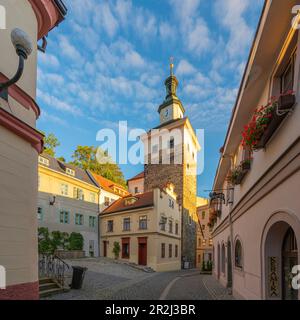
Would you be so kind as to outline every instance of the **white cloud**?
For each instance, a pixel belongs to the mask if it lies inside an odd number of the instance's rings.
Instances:
[[[45,92],[40,91],[42,90],[37,90],[37,95],[39,99],[48,105],[48,106],[58,110],[61,111],[73,114],[74,115],[82,115],[82,114],[81,110],[74,106],[69,104],[65,101],[63,101],[52,95]]]
[[[247,0],[229,0],[225,1],[221,0],[217,0],[215,3],[215,11],[219,24],[224,27],[229,31],[229,39],[227,42],[226,49],[230,57],[238,56],[245,54],[245,51],[248,47],[252,37],[253,31],[247,23],[243,16],[250,5],[251,1]]]
[[[199,10],[200,0],[170,0],[170,5],[174,11],[179,24],[182,39],[185,44],[187,49],[195,55],[199,55],[211,48],[213,41],[212,41],[209,29],[204,19],[200,15]]]
[[[180,76],[185,75],[189,75],[193,74],[197,71],[195,67],[194,69],[194,66],[190,64],[187,60],[183,59],[181,59],[177,67],[176,74],[176,75]]]
[[[69,40],[66,36],[60,35],[59,38],[59,44],[62,54],[71,59],[78,62],[78,63],[82,63],[82,57],[78,50],[71,44]]]
[[[54,115],[50,114],[44,110],[42,110],[41,114],[41,118],[40,116],[39,121],[46,122],[52,122],[56,124],[58,124],[62,126],[66,126],[68,125],[66,121],[65,121],[61,118]]]
[[[112,37],[115,35],[119,27],[118,22],[114,16],[109,6],[108,2],[104,2],[101,6],[101,10],[102,14],[101,18],[101,23],[109,36]]]
[[[159,34],[161,38],[162,41],[174,41],[174,40],[176,37],[177,33],[175,28],[173,27],[175,26],[171,26],[171,24],[165,21],[164,21],[160,23],[159,28]]]
[[[59,61],[56,56],[48,53],[43,53],[39,52],[38,55],[39,62],[45,66],[48,67],[56,68],[59,67],[60,64]]]

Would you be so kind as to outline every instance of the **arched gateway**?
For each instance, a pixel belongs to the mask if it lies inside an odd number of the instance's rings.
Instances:
[[[292,272],[293,267],[300,264],[299,257],[300,224],[298,220],[293,215],[281,213],[275,215],[270,219],[265,228],[262,240],[262,271],[263,297],[266,299],[274,299],[295,300],[299,299],[299,290],[294,289],[292,285],[292,280],[295,275]]]

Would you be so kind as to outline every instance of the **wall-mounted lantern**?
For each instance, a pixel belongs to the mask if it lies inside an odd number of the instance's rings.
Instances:
[[[56,196],[54,195],[50,197],[50,201],[49,204],[50,206],[54,206],[54,205],[56,201]]]
[[[15,28],[11,33],[11,40],[16,50],[16,52],[19,57],[19,63],[17,71],[15,75],[11,79],[4,83],[0,83],[0,97],[6,100],[7,102],[8,98],[8,88],[12,85],[16,83],[21,77],[23,73],[24,69],[24,65],[25,61],[32,52],[32,44],[30,39],[28,35],[22,30],[18,28]]]
[[[222,212],[222,205],[225,204],[225,197],[223,193],[212,192],[209,194],[210,198],[210,206],[216,213],[218,217],[220,217]]]

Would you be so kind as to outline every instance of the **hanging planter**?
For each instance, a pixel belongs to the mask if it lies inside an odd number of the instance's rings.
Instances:
[[[289,92],[276,99],[273,98],[266,106],[263,106],[255,110],[255,112],[250,122],[244,128],[242,135],[243,136],[242,143],[243,148],[250,148],[253,150],[258,150],[264,148],[267,143],[270,139],[281,123],[286,117],[293,108],[295,104],[295,96],[293,92]]]
[[[251,168],[251,159],[247,159],[247,160],[242,161],[239,166],[236,167],[232,170],[227,178],[227,181],[231,183],[233,185],[240,185],[248,172]]]

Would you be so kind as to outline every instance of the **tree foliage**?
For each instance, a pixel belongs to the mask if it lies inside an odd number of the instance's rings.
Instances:
[[[73,164],[83,169],[87,169],[106,178],[111,180],[124,186],[126,186],[126,182],[122,172],[120,168],[105,151],[100,148],[97,148],[93,146],[78,146],[74,152],[72,156],[73,160],[72,164]]]
[[[46,136],[44,132],[43,134],[45,135],[44,139],[44,152],[53,157],[55,157],[56,152],[56,148],[61,145],[57,137],[52,133],[51,133],[47,135]]]
[[[56,250],[60,249],[65,250],[83,250],[84,241],[83,236],[79,233],[72,232],[71,235],[65,232],[55,231],[49,232],[48,228],[40,227],[38,230],[38,249],[39,253],[46,254],[44,253],[50,254],[54,254]]]
[[[69,250],[81,250],[83,249],[84,241],[83,236],[79,233],[72,232],[69,238]]]

